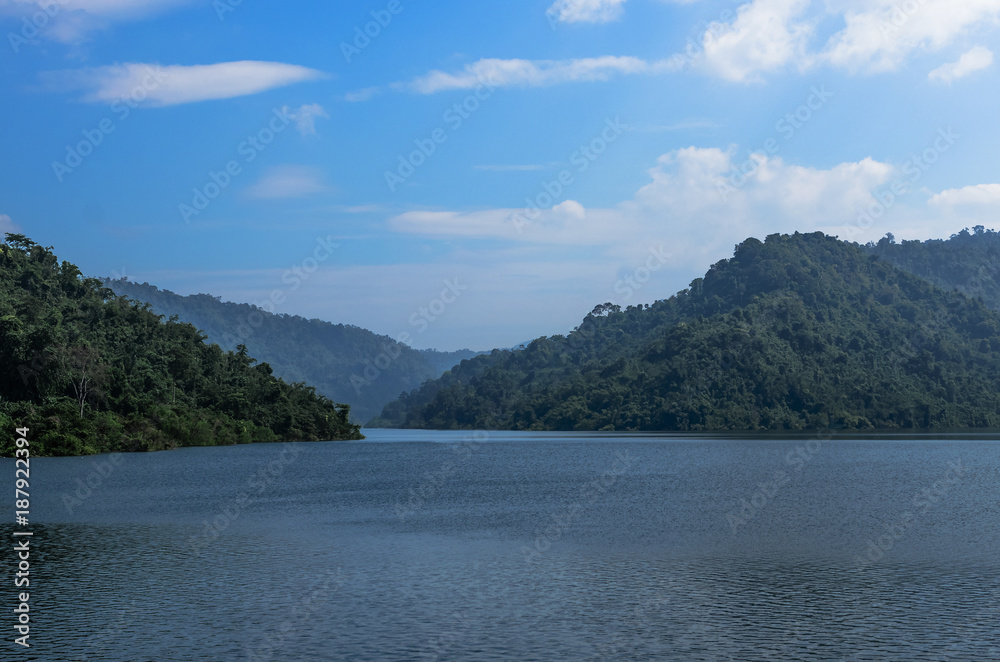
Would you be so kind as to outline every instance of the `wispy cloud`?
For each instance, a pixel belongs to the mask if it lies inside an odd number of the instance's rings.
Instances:
[[[239,61],[213,64],[188,66],[133,63],[77,70],[66,70],[42,73],[42,79],[50,91],[65,92],[82,90],[86,102],[111,104],[126,98],[151,106],[166,106],[246,96],[297,83],[327,77],[323,72],[301,66],[275,62]]]
[[[328,191],[329,187],[323,183],[321,173],[313,168],[301,166],[280,166],[271,169],[247,191],[250,196],[259,199],[276,199],[299,198]]]
[[[382,88],[375,86],[355,91],[346,93],[344,99],[350,103],[354,103],[367,101],[379,94],[382,90]]]
[[[404,87],[420,94],[433,94],[441,91],[474,89],[482,85],[494,87],[542,87],[573,82],[604,81],[620,75],[651,74],[676,69],[676,64],[669,61],[648,62],[639,58],[627,56],[604,56],[598,57],[563,60],[483,59],[467,65],[460,71],[452,73],[435,70],[417,78]]]
[[[947,84],[976,72],[990,67],[994,60],[994,53],[985,47],[976,47],[963,54],[957,62],[945,64],[931,71],[928,76],[930,80]]]
[[[0,14],[18,16],[32,16],[41,9],[48,17],[40,32],[46,38],[66,44],[78,44],[87,40],[94,31],[109,28],[113,23],[142,20],[185,5],[194,4],[195,0],[0,0]]]
[[[297,109],[291,109],[286,106],[284,109],[285,114],[295,121],[297,130],[303,135],[316,135],[315,120],[318,118],[329,118],[329,116],[321,105],[317,104],[307,104],[301,106]]]
[[[547,15],[558,22],[571,23],[585,22],[590,23],[603,23],[613,21],[620,17],[626,0],[556,0],[547,11]]]

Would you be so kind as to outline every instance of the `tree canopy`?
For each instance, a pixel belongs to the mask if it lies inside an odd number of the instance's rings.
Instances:
[[[169,449],[180,446],[279,441],[361,439],[359,427],[348,422],[349,407],[329,400],[302,382],[288,383],[273,376],[271,367],[252,358],[244,345],[231,353],[205,341],[205,336],[190,324],[164,320],[144,304],[119,296],[96,279],[84,278],[76,265],[59,261],[52,251],[19,234],[9,234],[0,247],[0,427],[8,432],[0,438],[0,452],[12,452],[14,427],[31,427],[33,455],[72,455],[121,451]]]
[[[150,304],[152,311],[168,318],[176,315],[179,320],[190,323],[204,332],[208,340],[227,350],[235,350],[238,344],[244,344],[252,355],[272,366],[274,374],[290,381],[302,381],[314,386],[319,393],[339,402],[349,402],[354,422],[362,422],[375,415],[401,392],[410,390],[435,377],[462,360],[477,355],[474,351],[441,352],[433,350],[417,350],[393,339],[355,326],[285,314],[275,314],[252,305],[226,302],[207,294],[184,296],[144,283],[138,284],[124,279],[104,280],[105,285],[121,295]],[[414,326],[404,325],[416,334]]]
[[[1000,428],[1000,317],[979,298],[940,289],[926,279],[907,273],[867,249],[819,234],[797,234],[745,240],[730,259],[717,263],[682,292],[646,307],[596,307],[570,335],[539,338],[517,351],[498,351],[469,360],[387,406],[372,425],[426,428],[483,428],[548,430],[788,430],[832,426],[847,428]],[[948,258],[932,258],[943,269]]]

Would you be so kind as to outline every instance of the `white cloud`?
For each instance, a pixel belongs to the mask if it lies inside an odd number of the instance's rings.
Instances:
[[[819,230],[835,232],[856,225],[859,211],[875,202],[871,192],[886,184],[897,172],[893,166],[867,158],[821,170],[787,163],[779,158],[756,155],[757,166],[743,182],[729,178],[739,166],[731,149],[689,147],[664,154],[650,171],[650,181],[630,199],[612,208],[586,208],[577,201],[567,200],[540,212],[526,226],[515,224],[515,215],[530,219],[523,209],[497,209],[466,212],[448,211],[411,211],[389,219],[390,230],[439,237],[453,236],[502,238],[522,244],[596,247],[613,256],[631,255],[668,240],[673,253],[680,255],[679,261],[702,266],[723,257],[733,244],[749,236],[783,232]]]
[[[613,21],[620,17],[626,0],[556,0],[552,6],[548,9],[547,13],[551,18],[560,22],[571,23],[585,22],[592,23],[603,23]]]
[[[111,104],[121,100],[128,100],[153,106],[165,106],[249,95],[300,82],[314,80],[325,77],[323,72],[296,65],[273,62],[251,61],[240,61],[188,66],[133,63],[78,70],[47,72],[41,76],[52,91],[83,90],[83,101]]]
[[[980,70],[985,69],[992,65],[994,58],[993,52],[984,47],[976,47],[963,54],[957,62],[945,64],[929,73],[928,78],[933,81],[949,84],[958,79],[962,78]]]
[[[279,166],[271,169],[247,191],[251,197],[262,199],[278,199],[303,197],[327,191],[328,187],[323,183],[321,174],[316,169],[300,166]]]
[[[541,87],[571,82],[594,81],[606,81],[617,75],[648,74],[676,69],[676,65],[668,61],[650,62],[634,57],[620,56],[603,56],[599,57],[564,60],[482,59],[465,66],[461,72],[451,73],[435,70],[416,79],[404,87],[421,94],[432,94],[440,91],[474,89],[483,85],[491,87]]]
[[[916,51],[935,52],[959,42],[974,30],[996,29],[1000,16],[1000,0],[964,0],[958,3],[939,0],[915,0],[906,3],[886,0],[786,0],[751,0],[738,8],[736,17],[728,23],[715,22],[705,31],[700,50],[693,55],[698,69],[724,79],[743,82],[760,80],[762,75],[792,65],[805,69],[824,63],[852,72],[876,73],[897,70]],[[811,43],[818,25],[825,21],[843,21],[843,26],[820,48]],[[967,66],[981,64],[984,53],[977,51]],[[679,61],[692,60],[692,55],[677,55]]]
[[[701,68],[723,79],[734,81],[759,81],[760,73],[774,71],[794,61],[805,62],[807,41],[814,31],[809,23],[795,21],[810,5],[809,0],[755,0],[738,8],[736,17],[731,24],[713,23],[704,34]]]
[[[456,72],[434,70],[407,83],[395,83],[388,88],[428,94],[449,90],[468,90],[484,85],[498,86],[544,87],[568,82],[605,81],[621,75],[674,73],[686,67],[733,82],[758,82],[766,73],[774,73],[795,65],[801,72],[824,64],[855,73],[871,73],[898,70],[915,51],[935,52],[963,41],[974,31],[995,30],[1000,23],[1000,0],[966,0],[950,3],[943,0],[914,0],[902,3],[889,0],[752,0],[741,4],[730,21],[727,10],[700,35],[701,44],[689,44],[685,50],[663,60],[644,60],[636,57],[608,55],[565,60],[481,59]],[[549,14],[564,22],[611,20],[618,16],[624,3],[605,0],[559,0],[550,7]],[[943,66],[940,74],[963,75],[985,66],[985,47],[968,52],[952,71]],[[366,101],[385,88],[374,87],[347,94],[347,101]],[[825,45],[815,44],[815,37],[821,26],[840,23]],[[663,0],[683,5],[689,0]]]
[[[301,106],[297,109],[283,108],[284,113],[296,122],[296,127],[302,135],[316,135],[315,122],[316,118],[329,118],[329,116],[320,104],[307,104]]]
[[[927,204],[932,206],[945,207],[953,207],[961,205],[977,205],[1000,206],[1000,184],[980,184],[982,185],[967,186],[962,188],[945,190],[931,197]]]
[[[374,86],[347,93],[344,97],[345,101],[353,103],[368,101],[382,91],[380,87]]]
[[[917,0],[907,3],[887,2],[883,0],[868,0],[844,11],[846,26],[829,40],[822,57],[834,65],[854,71],[890,71],[898,69],[912,53],[918,49],[933,52],[948,46],[972,29],[995,25],[1000,13],[1000,0],[963,0],[959,2],[949,2],[942,0]]]

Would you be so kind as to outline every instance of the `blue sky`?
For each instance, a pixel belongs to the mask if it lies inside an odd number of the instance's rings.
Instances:
[[[670,296],[749,236],[820,230],[853,240],[943,237],[980,223],[993,228],[1000,206],[1000,125],[997,121],[1000,0],[751,0],[514,0],[475,2],[400,0],[266,3],[247,0],[0,0],[2,90],[0,148],[0,231],[22,231],[93,276],[122,275],[184,294],[205,292],[287,313],[362,326],[424,347],[488,349],[570,330],[597,303],[639,304]]]

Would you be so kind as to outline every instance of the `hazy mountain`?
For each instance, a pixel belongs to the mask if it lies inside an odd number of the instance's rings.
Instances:
[[[733,257],[715,264],[686,290],[647,307],[600,305],[570,335],[536,339],[524,350],[500,350],[467,361],[387,406],[376,423],[408,427],[591,430],[770,430],[838,426],[849,428],[1000,427],[1000,317],[981,300],[940,288],[891,264],[887,257],[924,265],[950,284],[977,270],[975,257],[957,250],[959,266],[949,265],[948,250],[938,253],[915,246],[904,249],[860,247],[818,233],[749,239],[738,246]]]
[[[288,381],[306,383],[316,388],[317,392],[336,401],[351,404],[352,421],[362,422],[377,414],[386,403],[427,380],[440,376],[448,368],[478,353],[470,350],[443,352],[432,350],[416,350],[389,337],[376,334],[358,327],[289,315],[268,313],[254,306],[227,302],[207,294],[184,296],[144,283],[105,279],[104,284],[118,294],[149,304],[154,312],[167,318],[174,316],[201,329],[210,341],[227,350],[235,350],[240,343],[246,346],[250,354],[270,364],[276,375]]]

